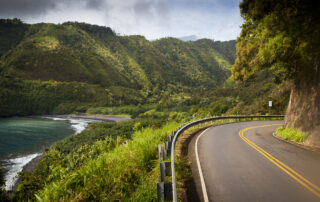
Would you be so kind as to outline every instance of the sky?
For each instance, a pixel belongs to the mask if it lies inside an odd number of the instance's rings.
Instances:
[[[110,27],[117,33],[121,35],[142,35],[151,40],[167,37],[180,37],[194,35],[200,38],[208,38],[223,41],[235,39],[240,35],[240,25],[244,22],[240,15],[239,4],[240,0],[0,0],[0,18],[18,18],[27,23],[38,23],[42,22],[57,23],[62,23],[68,21],[75,21],[106,26]]]

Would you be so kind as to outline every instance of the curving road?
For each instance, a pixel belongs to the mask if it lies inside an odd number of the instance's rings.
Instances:
[[[282,121],[256,121],[252,122],[247,122],[228,124],[215,127],[210,127],[195,137],[189,146],[189,151],[191,151],[192,165],[191,165],[199,197],[201,201],[243,201],[247,202],[254,201],[286,201],[295,202],[320,201],[320,153],[312,151],[287,143],[272,136],[273,131],[283,123]]]

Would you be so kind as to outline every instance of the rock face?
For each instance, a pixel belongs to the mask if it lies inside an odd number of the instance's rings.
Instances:
[[[286,114],[285,122],[287,127],[292,127],[296,128],[300,131],[306,132],[308,135],[305,144],[311,146],[320,147],[320,74],[317,70],[311,79],[309,81],[305,80],[300,82],[293,85],[290,97],[290,99]]]

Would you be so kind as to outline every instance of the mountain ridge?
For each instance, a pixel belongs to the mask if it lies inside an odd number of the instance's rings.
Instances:
[[[35,99],[32,91],[27,91],[28,87],[21,87],[21,83],[35,83],[37,91],[49,93],[54,97],[59,97],[55,105],[45,112],[65,113],[67,111],[55,110],[60,104],[79,105],[77,97],[88,94],[87,90],[91,89],[91,96],[86,97],[82,103],[107,106],[136,103],[156,102],[164,96],[164,91],[172,94],[181,93],[191,94],[200,89],[215,88],[223,83],[230,75],[230,68],[234,61],[235,55],[235,41],[223,42],[216,42],[206,39],[185,42],[172,38],[165,38],[151,42],[144,37],[136,35],[130,36],[119,36],[114,33],[111,28],[83,23],[73,22],[68,22],[61,24],[42,23],[30,25],[17,20],[1,20],[0,44],[7,44],[1,49],[0,70],[0,75],[2,79],[1,95],[7,98],[9,90],[14,97],[21,93],[11,87],[12,82],[20,82],[20,88],[26,90],[27,101],[32,103]],[[68,86],[72,99],[64,99],[56,94],[59,85]],[[73,85],[87,86],[72,92]],[[46,90],[40,87],[49,83],[53,87]],[[15,35],[9,37],[7,30],[15,31]],[[9,115],[13,113],[4,113],[0,112],[0,116]],[[6,106],[11,105],[6,101],[1,102]],[[104,92],[102,96],[92,92]],[[96,101],[98,96],[101,101],[97,104]],[[69,109],[74,110],[75,106]]]

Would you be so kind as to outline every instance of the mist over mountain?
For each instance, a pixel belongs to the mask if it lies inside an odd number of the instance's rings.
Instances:
[[[179,37],[180,40],[185,41],[195,41],[199,38],[198,37],[194,35],[191,35],[187,36]]]

